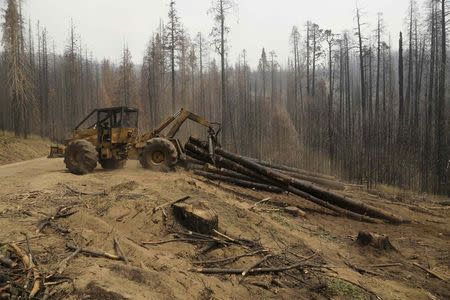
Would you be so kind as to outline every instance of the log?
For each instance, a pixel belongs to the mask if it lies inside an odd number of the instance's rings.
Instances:
[[[355,213],[341,208],[326,202],[300,190],[294,187],[287,185],[282,182],[268,178],[260,174],[251,171],[235,162],[231,160],[226,159],[216,154],[215,158],[216,162],[226,162],[227,166],[233,170],[239,173],[248,175],[253,176],[271,185],[279,187],[281,189],[292,193],[303,198],[337,213],[356,220],[365,222],[376,223],[376,221],[372,218]],[[196,149],[198,155],[202,157],[206,161],[210,159],[208,154],[201,148],[194,145],[190,145],[191,149]]]
[[[218,228],[218,216],[216,212],[209,208],[203,203],[198,201],[192,201],[188,203],[177,203],[172,206],[174,215],[177,220],[185,227],[190,230],[204,234],[208,234],[214,232],[214,230]]]
[[[191,165],[188,170],[197,171],[202,171],[219,175],[231,177],[242,180],[249,181],[257,182],[258,180],[242,174],[223,168],[218,168],[207,163],[206,163],[202,165]],[[262,183],[262,181],[259,182]]]
[[[378,223],[378,221],[374,219],[367,216],[358,214],[353,212],[331,204],[302,191],[291,186],[288,186],[287,191],[291,192],[291,193],[301,197],[314,203],[318,205],[326,208],[336,213],[358,221],[362,221],[370,223]]]
[[[252,178],[255,180],[259,180],[263,182],[271,182],[271,178],[267,178],[240,165],[235,163],[234,162],[219,155],[215,155],[215,165],[220,168],[224,168]],[[190,151],[187,152],[189,156],[191,153],[196,156],[194,158],[200,159],[206,163],[212,164],[212,162],[209,155],[206,151],[199,147],[193,144],[187,143],[184,147]]]
[[[393,214],[371,206],[356,200],[342,196],[308,182],[290,177],[280,172],[261,165],[236,154],[230,152],[216,146],[215,152],[220,155],[262,175],[298,189],[315,197],[322,199],[331,204],[351,211],[358,214],[371,217],[385,220],[389,222],[398,224],[404,222],[403,218],[397,216]]]
[[[286,171],[281,171],[281,173],[283,173],[294,178],[311,182],[311,183],[315,183],[324,187],[337,190],[343,190],[345,189],[345,185],[339,181],[322,178],[311,176],[306,175],[299,173],[292,172]]]
[[[189,165],[205,165],[205,162],[202,161],[194,158],[191,156],[186,156],[184,159],[185,162]]]
[[[272,163],[265,161],[259,160],[252,158],[247,158],[249,159],[263,166],[264,166],[281,171],[311,177],[320,178],[328,180],[335,180],[336,178],[332,176],[312,172],[301,169],[291,167],[279,164]]]
[[[211,180],[219,180],[225,182],[234,184],[241,187],[254,189],[262,191],[267,191],[275,193],[281,193],[284,191],[283,190],[277,187],[270,185],[249,181],[239,179],[227,176],[220,175],[208,172],[202,171],[194,171],[194,174],[197,175],[207,178]]]
[[[258,163],[258,164],[274,169],[282,171],[288,175],[295,177],[298,176],[302,179],[318,183],[326,184],[332,186],[336,187],[338,189],[344,189],[344,185],[342,183],[335,181],[335,177],[327,175],[311,172],[304,170],[283,165],[272,163],[265,161],[249,157],[243,157]],[[188,141],[193,145],[202,149],[205,151],[209,151],[208,148],[209,147],[208,143],[197,138],[191,136]],[[322,179],[323,181],[319,180]]]

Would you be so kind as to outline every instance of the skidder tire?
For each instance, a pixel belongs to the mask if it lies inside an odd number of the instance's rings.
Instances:
[[[107,159],[102,159],[104,160],[100,160],[99,162],[103,169],[107,170],[111,170],[120,169],[124,167],[126,163],[126,160]]]
[[[95,146],[91,143],[85,140],[75,140],[68,145],[66,149],[64,161],[68,170],[72,173],[78,175],[83,175],[92,172],[95,168],[97,164],[98,158],[98,154]]]
[[[142,151],[139,158],[141,164],[144,168],[162,172],[167,172],[173,170],[174,166],[178,161],[178,156],[177,151],[173,143],[168,140],[164,138],[154,138],[147,141],[147,144]]]

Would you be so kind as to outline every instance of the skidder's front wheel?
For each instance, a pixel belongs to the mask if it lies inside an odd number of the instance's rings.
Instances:
[[[92,172],[95,168],[97,164],[98,158],[98,154],[95,146],[91,143],[85,140],[75,140],[68,145],[66,149],[64,161],[68,170],[72,173],[78,175],[83,175]]]
[[[164,138],[154,138],[149,140],[139,156],[139,160],[142,166],[142,167],[156,171],[167,172],[173,170],[174,166],[178,161],[178,154],[176,149],[172,142]]]

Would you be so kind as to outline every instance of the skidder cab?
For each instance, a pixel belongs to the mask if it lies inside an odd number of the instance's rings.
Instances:
[[[111,108],[95,109],[75,127],[72,134],[72,138],[66,141],[67,146],[65,150],[64,160],[69,171],[75,174],[85,174],[93,171],[98,161],[104,169],[114,169],[123,167],[128,157],[128,153],[130,145],[136,139],[137,133],[138,109],[127,107],[113,107]]]

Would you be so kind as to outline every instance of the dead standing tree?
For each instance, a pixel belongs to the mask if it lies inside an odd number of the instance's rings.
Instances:
[[[170,51],[171,78],[171,93],[172,107],[172,111],[175,112],[176,108],[176,85],[175,62],[175,53],[178,46],[182,38],[182,30],[180,21],[175,7],[176,3],[174,0],[170,2],[169,12],[168,15],[169,21],[165,29],[166,30],[165,41],[165,48]]]
[[[361,177],[365,177],[362,174],[366,171],[363,162],[365,161],[366,147],[366,134],[367,136],[366,130],[366,95],[367,97],[366,90],[365,70],[364,63],[364,53],[365,51],[363,45],[362,27],[361,18],[361,10],[356,6],[357,31],[359,54],[360,81],[361,89],[361,113],[362,143],[361,160],[360,165]]]
[[[446,173],[447,161],[449,157],[448,146],[446,143],[446,118],[447,120],[446,111],[446,83],[447,61],[447,42],[446,38],[447,34],[446,25],[447,25],[446,14],[446,0],[440,0],[441,12],[440,24],[441,28],[441,41],[440,45],[441,49],[441,56],[439,77],[438,100],[437,104],[438,108],[436,111],[437,115],[436,133],[436,165],[437,163],[436,172],[436,177],[438,185],[437,188],[437,192],[447,192],[446,188],[448,185],[448,177],[446,181]]]
[[[293,64],[294,76],[294,84],[293,82],[294,90],[294,99],[293,103],[288,103],[288,108],[291,113],[291,117],[298,131],[301,129],[299,125],[299,120],[303,110],[303,106],[301,86],[301,80],[299,72],[299,67],[300,63],[299,52],[300,34],[297,27],[295,25],[292,29],[291,35],[290,37],[292,50],[294,58]],[[298,102],[299,98],[300,93],[300,106]]]
[[[205,90],[204,68],[205,45],[205,39],[202,34],[203,33],[199,32],[196,37],[195,41],[196,45],[198,48],[198,65],[199,69],[200,87],[200,93],[199,106],[200,110],[197,112],[203,114],[201,115],[206,115]]]
[[[129,106],[131,103],[134,93],[134,86],[133,88],[134,80],[134,66],[132,60],[131,53],[126,45],[123,50],[122,55],[121,62],[119,68],[119,78],[117,86],[117,95],[122,105]]]
[[[323,40],[323,31],[319,26],[318,24],[313,24],[312,23],[310,31],[311,29],[312,39],[312,78],[311,93],[313,97],[315,96],[316,88],[316,72],[317,62],[320,57],[322,54],[321,44]]]
[[[333,162],[335,156],[334,153],[333,129],[332,125],[333,105],[333,92],[334,88],[333,79],[333,48],[335,41],[335,37],[331,30],[325,30],[324,34],[328,47],[328,69],[329,83],[328,106],[328,136],[329,154],[329,158],[330,162]]]
[[[28,61],[25,53],[23,36],[22,31],[22,18],[19,12],[19,5],[17,0],[8,0],[6,9],[4,13],[3,36],[3,43],[6,56],[10,102],[13,110],[13,125],[16,136],[21,136],[26,137],[30,133],[29,118],[34,107],[35,101],[33,91],[32,81],[30,77]]]
[[[226,42],[227,44],[226,35],[229,33],[230,29],[226,24],[226,18],[231,12],[236,5],[233,0],[214,0],[212,6],[209,10],[208,13],[212,15],[214,19],[214,25],[211,31],[210,35],[212,38],[212,43],[215,47],[216,51],[220,56],[221,60],[221,94],[222,124],[224,124],[222,131],[222,135],[223,141],[226,141],[228,137],[227,124],[232,124],[228,120],[227,114],[232,114],[227,106],[226,89],[227,91],[226,84],[227,81],[226,76]],[[234,134],[233,130],[231,130],[232,138],[233,142],[235,140],[233,136]]]

